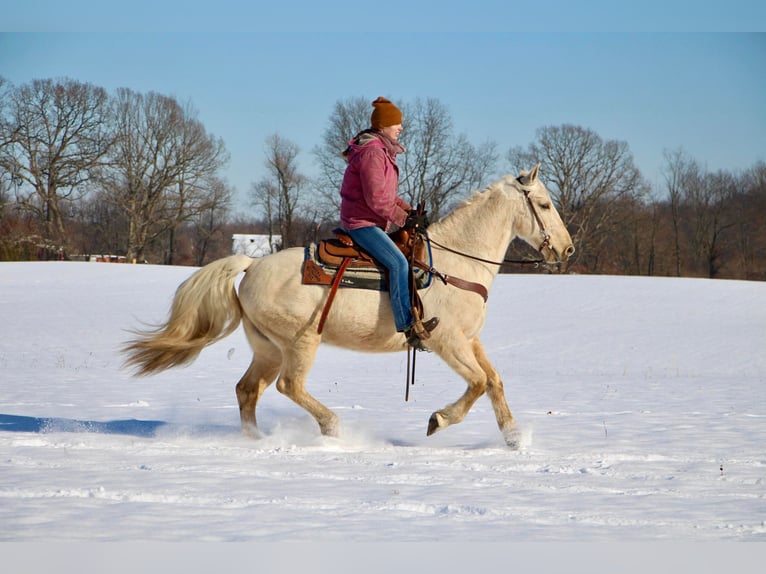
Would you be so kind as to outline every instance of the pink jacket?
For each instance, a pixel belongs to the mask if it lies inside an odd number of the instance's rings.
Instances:
[[[364,134],[355,142],[350,142],[346,158],[348,162],[340,192],[341,196],[340,216],[343,227],[349,230],[375,225],[387,231],[391,223],[402,226],[406,219],[410,206],[397,193],[399,171],[396,162],[396,156],[388,151],[384,143],[374,135]]]

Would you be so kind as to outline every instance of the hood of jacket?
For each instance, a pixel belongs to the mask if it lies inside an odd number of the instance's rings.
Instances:
[[[350,140],[346,149],[343,154],[347,161],[350,157],[363,148],[368,145],[379,145],[385,149],[391,158],[395,161],[397,155],[406,151],[404,147],[398,142],[392,140],[383,134],[375,130],[368,129],[361,132],[351,140]]]

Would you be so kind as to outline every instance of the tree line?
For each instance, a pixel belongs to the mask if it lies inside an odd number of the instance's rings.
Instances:
[[[109,253],[124,255],[129,260],[174,263],[179,230],[194,237],[198,265],[206,260],[209,241],[224,220],[233,193],[220,174],[229,159],[223,141],[207,133],[192,107],[180,105],[175,99],[152,92],[145,94],[122,88],[110,95],[102,88],[72,80],[37,80],[15,88],[0,79],[0,257],[7,259],[65,257],[69,254]]]
[[[312,155],[317,168],[314,177],[307,176],[299,164],[300,147],[280,134],[271,134],[264,142],[264,159],[247,193],[258,216],[232,216],[233,191],[223,176],[229,158],[223,141],[206,131],[192,106],[156,93],[141,94],[125,88],[110,94],[101,88],[72,80],[38,80],[16,87],[0,78],[0,260],[70,257],[80,254],[106,253],[123,255],[130,261],[200,265],[230,253],[232,233],[280,234],[283,247],[302,245],[326,235],[338,224],[339,191],[345,165],[341,154],[353,136],[369,126],[370,98],[356,97],[336,102]],[[405,125],[401,140],[408,152],[400,156],[400,193],[413,205],[424,203],[434,221],[502,173],[515,173],[541,163],[540,173],[571,232],[577,250],[567,272],[766,279],[766,165],[762,160],[743,172],[710,171],[681,149],[665,150],[661,182],[651,186],[636,167],[627,142],[603,139],[590,129],[574,125],[542,126],[531,143],[500,152],[495,142],[473,143],[455,129],[448,108],[436,98],[401,103]],[[527,246],[513,243],[508,258],[519,259],[530,255]]]

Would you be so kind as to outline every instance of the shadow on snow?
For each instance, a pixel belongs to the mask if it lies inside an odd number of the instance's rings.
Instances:
[[[145,421],[133,419],[103,422],[78,420],[61,418],[44,418],[4,414],[0,414],[0,431],[11,432],[45,433],[50,432],[70,432],[77,433],[88,432],[117,435],[125,435],[141,437],[154,437],[159,429],[168,424],[163,421]]]

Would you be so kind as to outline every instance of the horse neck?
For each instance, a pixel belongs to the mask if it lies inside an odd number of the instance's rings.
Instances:
[[[515,214],[519,207],[519,202],[510,198],[499,185],[495,185],[482,192],[478,193],[449,215],[429,228],[429,233],[434,240],[454,250],[463,252],[472,256],[492,261],[501,261],[514,235],[513,222]]]

